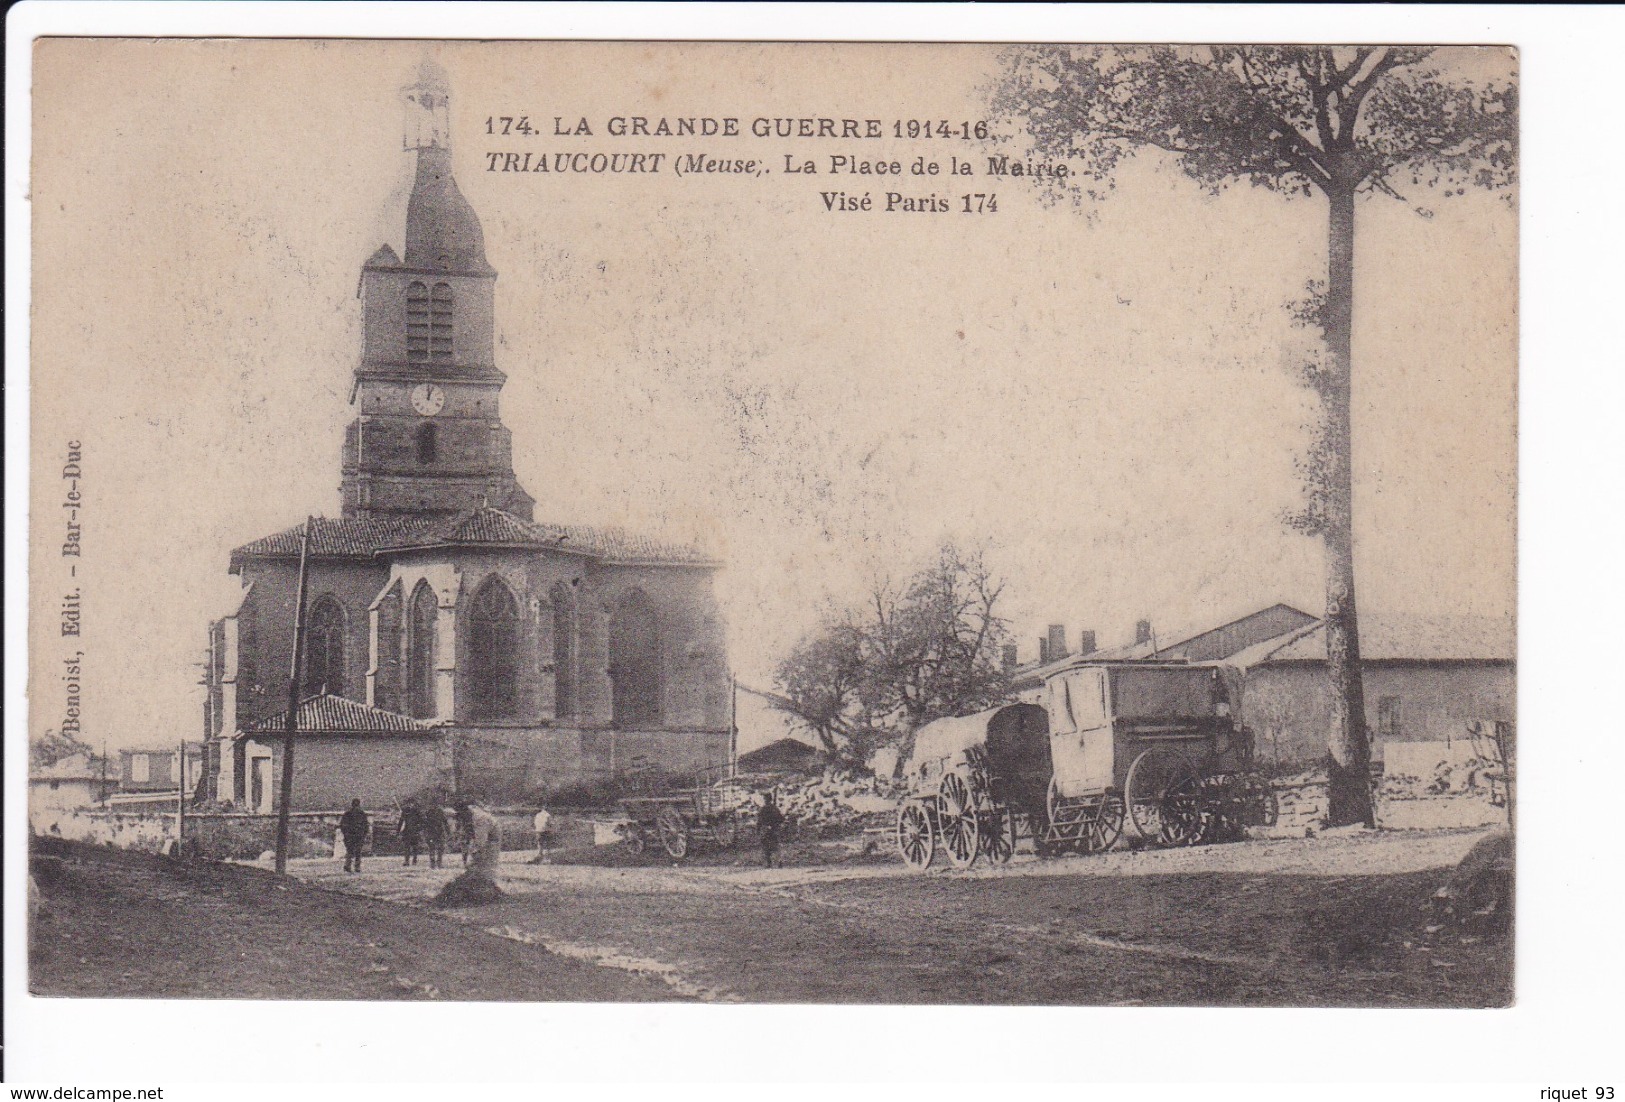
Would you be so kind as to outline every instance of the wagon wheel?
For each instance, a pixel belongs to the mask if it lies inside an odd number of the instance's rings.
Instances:
[[[635,856],[642,855],[647,847],[646,837],[642,825],[634,823],[625,835],[626,844],[630,853]]]
[[[1005,806],[997,806],[982,817],[980,845],[982,852],[990,862],[1001,865],[1009,863],[1015,852],[1017,841],[1017,828],[1014,812]]]
[[[1160,839],[1165,845],[1176,846],[1194,845],[1207,841],[1218,818],[1210,794],[1198,778],[1192,775],[1175,779],[1166,789],[1162,802]]]
[[[676,810],[668,807],[662,809],[656,820],[656,827],[662,846],[673,859],[682,860],[688,851],[689,843],[689,831],[687,825]]]
[[[910,801],[900,809],[896,826],[896,839],[899,852],[906,864],[915,870],[923,870],[929,867],[935,855],[935,841],[928,814],[923,806],[916,801]]]
[[[1122,834],[1125,816],[1124,805],[1121,799],[1108,795],[1103,798],[1087,828],[1087,847],[1090,852],[1105,852],[1115,844]]]
[[[1131,764],[1125,779],[1124,792],[1128,826],[1136,836],[1145,839],[1162,839],[1164,830],[1164,812],[1170,810],[1181,817],[1189,811],[1188,801],[1165,807],[1165,796],[1187,784],[1194,786],[1197,780],[1194,768],[1182,753],[1165,747],[1153,747],[1141,752]]]
[[[943,846],[951,865],[956,868],[967,868],[974,864],[980,851],[978,816],[965,781],[958,773],[948,773],[942,779],[939,790],[938,824]]]
[[[713,823],[713,834],[717,847],[724,849],[731,849],[736,846],[739,836],[739,828],[737,818],[733,812],[725,812],[717,817]]]

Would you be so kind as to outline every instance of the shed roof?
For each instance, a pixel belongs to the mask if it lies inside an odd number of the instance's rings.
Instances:
[[[321,694],[302,701],[296,713],[296,729],[299,734],[421,735],[434,732],[436,726],[427,722],[330,694]],[[245,733],[279,733],[286,729],[287,711],[255,721],[243,727]]]

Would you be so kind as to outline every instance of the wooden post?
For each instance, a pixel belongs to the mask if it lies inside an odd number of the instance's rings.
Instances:
[[[178,794],[177,811],[177,838],[176,857],[184,856],[184,842],[185,820],[184,806],[186,795],[185,751],[185,739],[179,740],[177,766],[177,790]]]
[[[738,683],[737,676],[733,675],[731,680],[730,723],[729,778],[737,778],[738,746],[737,706]]]
[[[275,870],[279,875],[286,872],[288,850],[294,753],[297,729],[297,711],[300,701],[300,678],[303,655],[305,606],[311,529],[315,518],[308,516],[302,536],[294,622],[294,636],[288,692],[288,708],[285,727],[282,778],[278,817],[275,857]]]

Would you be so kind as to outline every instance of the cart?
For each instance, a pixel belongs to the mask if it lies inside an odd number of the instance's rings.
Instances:
[[[1047,828],[1037,839],[1041,853],[1071,848],[1089,852],[1107,849],[1125,834],[1134,842],[1176,846],[1239,839],[1248,826],[1274,825],[1275,801],[1269,782],[1254,772],[1250,736],[1232,722],[1224,681],[1217,667],[1162,662],[1124,662],[1081,665],[1055,672],[1045,681],[1052,771],[1045,802]]]
[[[622,798],[617,804],[628,821],[623,831],[628,847],[637,855],[658,845],[674,860],[683,860],[696,843],[718,849],[732,849],[738,842],[749,790],[730,779],[712,784],[658,795]]]
[[[1043,708],[1029,704],[1015,704],[973,715],[935,721],[919,729],[905,769],[911,792],[899,808],[894,834],[900,855],[908,866],[922,871],[932,866],[939,848],[952,868],[967,868],[983,857],[998,865],[1013,858],[1020,837],[1033,834],[1037,815],[1041,814],[1043,786],[1048,778],[1047,720]]]
[[[1045,685],[1045,705],[1024,703],[930,723],[920,729],[904,771],[911,791],[899,808],[894,837],[904,863],[920,871],[931,867],[940,849],[951,867],[968,868],[984,857],[997,864],[1010,861],[1022,839],[1030,839],[1038,855],[1104,852],[1126,836],[1133,844],[1186,845],[1241,838],[1247,826],[1274,825],[1276,803],[1269,783],[1252,771],[1251,740],[1233,722],[1219,669],[1173,662],[1077,665],[1051,674]]]

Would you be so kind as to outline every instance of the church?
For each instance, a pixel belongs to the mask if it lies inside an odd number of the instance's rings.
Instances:
[[[720,564],[698,550],[619,531],[536,520],[534,498],[518,483],[499,403],[507,376],[494,361],[496,271],[488,260],[481,221],[454,181],[447,84],[437,66],[429,62],[405,91],[405,150],[416,159],[401,253],[383,243],[360,268],[362,345],[349,396],[354,413],[341,447],[341,516],[311,520],[293,806],[330,811],[359,796],[369,806],[386,806],[427,786],[509,801],[644,773],[687,777],[728,762],[731,741],[731,677],[712,579]],[[204,796],[254,813],[274,810],[279,791],[304,523],[237,547],[228,567],[241,581],[240,604],[209,629]]]

